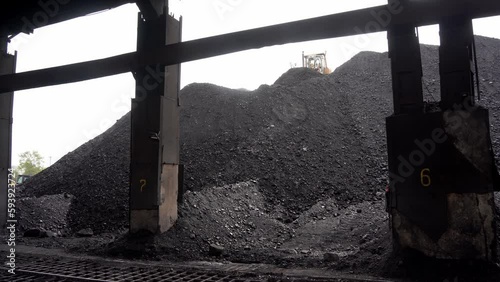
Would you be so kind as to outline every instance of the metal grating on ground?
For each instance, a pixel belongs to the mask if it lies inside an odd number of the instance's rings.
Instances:
[[[0,275],[0,281],[10,281],[14,282],[27,281],[98,281],[156,282],[163,281],[204,282],[249,282],[272,281],[351,281],[353,280],[335,279],[320,279],[306,278],[280,277],[274,277],[266,275],[259,275],[252,273],[229,273],[213,271],[193,269],[184,269],[168,267],[162,267],[134,266],[127,263],[120,264],[101,261],[84,260],[23,254],[18,257],[16,274],[12,275],[3,270]]]
[[[79,281],[79,280],[54,276],[48,275],[33,274],[25,273],[17,273],[13,275],[4,271],[0,274],[0,281],[19,282],[60,282]]]
[[[33,276],[47,274],[60,278],[52,281],[128,281],[132,282],[153,281],[174,281],[197,282],[223,282],[266,281],[255,277],[246,277],[237,274],[229,275],[218,273],[211,273],[164,268],[130,267],[123,267],[119,265],[105,265],[99,262],[84,260],[73,260],[49,257],[40,257],[28,255],[24,255],[18,259],[19,268],[17,270],[20,274]],[[46,280],[35,280],[34,281],[48,281]]]

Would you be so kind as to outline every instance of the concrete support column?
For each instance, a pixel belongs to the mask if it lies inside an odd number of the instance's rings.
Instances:
[[[179,103],[178,98],[179,90],[180,66],[152,65],[134,72],[136,80],[136,97],[132,102],[131,158],[130,195],[130,232],[135,233],[141,230],[146,230],[153,233],[162,233],[171,228],[177,219],[178,177],[179,155]],[[138,31],[138,52],[145,52],[167,44],[180,42],[181,26],[180,22],[169,16],[166,7],[160,17],[146,18],[143,14],[139,14]]]
[[[9,168],[11,168],[12,129],[13,118],[13,92],[9,93],[0,93],[0,224],[2,227],[2,231],[5,230],[5,226],[7,219],[7,210],[8,180]],[[6,38],[0,38],[0,75],[15,73],[16,63],[16,55],[9,55],[7,52],[7,47],[8,43]]]

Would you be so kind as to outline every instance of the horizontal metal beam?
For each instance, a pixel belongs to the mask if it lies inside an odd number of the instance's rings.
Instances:
[[[55,85],[77,82],[87,80],[128,72],[136,67],[136,53],[129,53],[108,58],[80,63],[56,67],[33,71],[24,72],[10,75],[6,75],[0,76],[0,93],[8,92]]]
[[[138,62],[160,62],[168,65],[175,64],[207,58],[240,51],[284,44],[363,34],[386,31],[392,25],[411,24],[418,26],[437,24],[444,18],[466,14],[472,18],[477,18],[500,15],[500,0],[411,0],[403,5],[398,0],[395,5],[387,5],[379,6],[288,23],[238,32],[185,42],[167,46],[159,50],[143,55]]]
[[[129,53],[109,58],[81,63],[15,74],[0,76],[0,92],[6,92],[87,80],[126,72],[149,65],[158,64],[173,65],[235,52],[283,44],[346,36],[385,31],[392,25],[409,24],[419,26],[439,23],[443,18],[462,15],[466,15],[472,18],[477,18],[500,15],[500,0],[408,0],[403,2],[395,1],[391,4],[299,21],[238,32],[168,45],[146,53]]]

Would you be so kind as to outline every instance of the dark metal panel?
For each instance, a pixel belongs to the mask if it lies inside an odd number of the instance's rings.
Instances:
[[[159,118],[161,110],[160,105],[161,96],[157,95],[149,95],[147,99],[143,100],[137,98],[133,100],[131,122],[131,153],[130,176],[130,210],[152,210],[158,208],[159,196],[158,188],[160,183],[161,168],[160,163],[160,141],[158,135],[160,132],[160,120]]]
[[[167,1],[163,0],[138,0],[137,5],[144,16],[146,20],[153,20],[164,14],[165,10],[166,9],[168,5]]]
[[[396,209],[427,233],[432,238],[437,238],[447,229],[447,205],[446,194],[487,193],[499,188],[500,181],[491,147],[489,128],[488,111],[478,106],[465,111],[453,111],[408,115],[398,115],[387,118],[387,130],[388,154],[390,177],[390,206]]]
[[[397,114],[402,113],[415,112],[422,111],[423,107],[422,72],[422,66],[419,39],[415,32],[415,27],[411,25],[392,26],[388,31],[389,51],[389,56],[391,60],[391,64],[393,91],[394,112]]]
[[[388,158],[389,162],[390,180],[391,207],[396,209],[424,231],[432,238],[439,238],[447,228],[447,205],[445,189],[435,180],[439,179],[439,162],[443,160],[442,150],[443,144],[438,144],[432,141],[432,131],[437,128],[442,128],[441,119],[441,113],[393,116],[387,118]],[[427,182],[422,183],[422,174],[430,179],[430,185],[426,187]],[[425,145],[423,151],[419,144],[430,144],[434,147],[431,154],[431,146]],[[429,150],[429,154],[426,154],[425,150]]]
[[[12,130],[13,116],[13,92],[4,95],[0,95],[0,227],[3,227],[7,220],[7,212],[8,178],[9,170],[11,167]],[[0,53],[0,74],[13,73],[15,72],[17,56]]]
[[[185,62],[241,51],[275,45],[375,32],[386,31],[390,25],[411,24],[416,26],[440,23],[443,17],[466,14],[471,18],[476,18],[492,16],[500,14],[500,1],[486,0],[469,0],[453,1],[424,1],[420,4],[416,3],[421,1],[410,1],[409,6],[405,6],[397,17],[392,17],[390,11],[396,8],[385,5],[305,20],[260,28],[169,45],[144,53],[130,53],[106,59],[10,75],[0,76],[0,92],[33,88],[85,80],[121,73],[149,65],[159,63],[166,65],[173,65]]]
[[[465,102],[471,105],[474,105],[474,80],[473,59],[473,46],[474,38],[472,21],[470,18],[460,17],[458,18],[448,19],[440,24],[440,33],[441,43],[439,48],[441,91],[441,106],[445,109],[450,109],[456,106],[461,107]]]

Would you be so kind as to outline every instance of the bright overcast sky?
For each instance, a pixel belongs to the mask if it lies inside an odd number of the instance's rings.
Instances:
[[[30,150],[38,150],[45,158],[45,164],[53,163],[66,154],[106,130],[130,109],[130,100],[134,95],[134,81],[131,73],[83,82],[16,92],[15,98],[12,164],[17,166],[19,153]],[[10,45],[10,52],[18,51],[17,71],[20,72],[102,58],[134,51],[136,47],[137,7],[133,5],[126,5],[118,8],[35,30],[34,35],[18,35]],[[360,51],[368,50],[382,52],[387,51],[386,32],[375,34],[284,45],[243,52],[182,64],[182,86],[195,82],[207,82],[232,88],[254,89],[263,84],[271,84],[294,64],[301,65],[301,53],[316,53],[326,51],[330,68],[336,68]],[[243,30],[385,4],[386,0],[201,0],[170,0],[170,10],[176,17],[183,15],[183,41]],[[475,34],[500,38],[500,17],[477,20],[474,22]],[[439,39],[437,26],[420,28],[421,43],[438,45]]]

